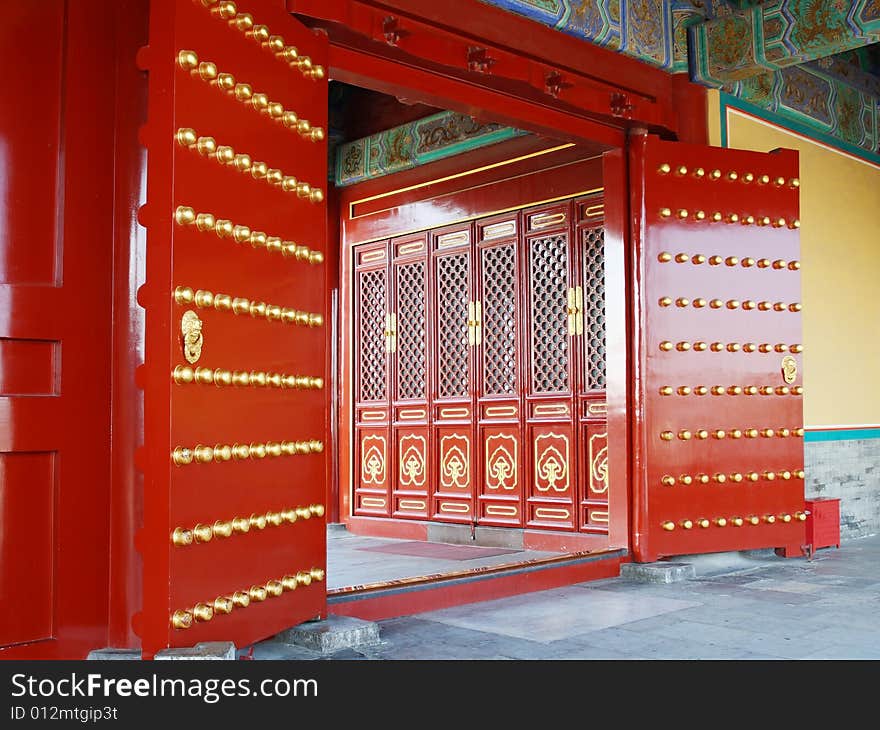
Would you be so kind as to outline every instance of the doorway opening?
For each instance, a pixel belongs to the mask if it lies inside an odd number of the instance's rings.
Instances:
[[[519,573],[544,567],[571,568],[594,556],[626,549],[609,531],[610,510],[626,503],[612,498],[614,489],[625,489],[624,477],[612,485],[608,475],[606,287],[624,290],[622,269],[606,273],[604,144],[559,139],[471,115],[337,81],[330,81],[329,247],[338,251],[337,280],[330,285],[334,306],[334,451],[328,534],[328,601],[342,600],[396,586]],[[624,346],[626,338],[615,332],[613,340]]]

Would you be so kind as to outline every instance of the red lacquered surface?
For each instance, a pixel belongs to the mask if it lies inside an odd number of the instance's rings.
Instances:
[[[108,645],[112,647],[138,647],[140,642],[132,628],[132,615],[141,608],[142,564],[133,539],[142,524],[143,474],[135,467],[135,455],[143,440],[143,393],[135,383],[135,373],[144,356],[144,311],[136,302],[137,287],[143,282],[147,231],[137,223],[138,209],[146,201],[145,152],[138,142],[138,133],[147,116],[147,76],[136,65],[136,52],[148,40],[149,0],[126,0],[116,3],[116,67],[114,227],[112,408],[110,570]]]
[[[767,154],[664,142],[650,136],[637,137],[630,151],[634,237],[638,253],[639,319],[636,438],[634,552],[640,562],[667,555],[803,545],[803,431],[802,380],[800,285],[799,258],[797,152],[785,150]],[[794,358],[798,371],[791,383],[783,378],[783,358]],[[770,389],[768,393],[747,394],[750,387]]]
[[[171,370],[186,365],[181,340],[181,316],[190,309],[202,320],[203,348],[194,367],[324,378],[327,371],[326,286],[324,264],[282,255],[254,238],[255,245],[175,222],[175,209],[181,205],[323,253],[326,234],[325,206],[216,159],[178,143],[176,131],[185,127],[300,181],[326,191],[326,143],[305,138],[276,119],[177,63],[179,50],[187,50],[277,103],[326,131],[327,111],[326,78],[313,81],[237,25],[245,13],[313,62],[326,67],[326,42],[289,17],[276,1],[255,0],[239,3],[236,18],[225,19],[199,2],[164,2],[151,6],[150,46],[141,51],[140,60],[149,73],[149,118],[143,134],[148,156],[147,204],[140,217],[147,230],[147,280],[138,300],[146,308],[145,413],[145,530],[139,545],[144,557],[144,609],[136,623],[147,658],[160,648],[223,638],[243,646],[326,612],[325,585],[319,577],[325,566],[325,522],[319,511],[325,500],[327,451],[276,455],[280,442],[327,442],[328,388],[304,388],[251,385],[175,384]],[[311,326],[233,312],[230,308],[175,302],[175,287],[186,287],[320,315],[324,322]],[[276,595],[195,621],[186,629],[172,627],[172,614],[233,595],[313,568],[318,575]],[[299,508],[317,507],[310,516],[260,528],[256,519],[249,530],[223,537],[221,525],[210,542],[172,545],[172,531]],[[252,458],[175,466],[171,457],[175,447],[268,444],[268,456],[255,446]]]
[[[0,295],[3,394],[0,398],[0,591],[0,658],[83,658],[90,649],[106,645],[109,451],[110,305],[113,100],[113,16],[102,2],[80,1],[73,12],[61,1],[36,3],[25,1],[6,3],[0,38],[0,65],[5,69],[7,99],[23,101],[0,107]]]

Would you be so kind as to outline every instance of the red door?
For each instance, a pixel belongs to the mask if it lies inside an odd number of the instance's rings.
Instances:
[[[422,233],[391,240],[390,245],[392,256],[392,310],[390,319],[394,341],[392,360],[393,449],[395,454],[396,476],[392,482],[392,514],[396,517],[428,519],[430,486],[433,477],[430,467],[428,393],[428,258],[427,235]]]
[[[795,151],[783,150],[767,154],[674,143],[644,135],[633,143],[630,157],[635,248],[637,255],[636,281],[641,282],[636,425],[636,463],[645,464],[635,484],[634,552],[639,561],[655,560],[658,556],[773,547],[796,551],[804,544],[802,365],[799,241],[798,157]]]
[[[432,432],[437,472],[434,481],[433,510],[436,520],[471,523],[474,518],[473,486],[476,478],[473,419],[474,415],[473,391],[474,349],[477,345],[476,306],[473,294],[473,255],[470,223],[431,232],[432,288],[433,337],[431,362],[433,399]]]
[[[519,243],[521,217],[517,212],[476,221],[475,227],[478,277],[475,316],[477,330],[475,388],[477,395],[478,448],[480,473],[480,524],[522,526],[522,497],[525,485],[522,425],[522,383],[521,360],[523,328],[521,317],[521,253]]]
[[[136,623],[146,658],[161,648],[224,638],[243,646],[297,623],[326,614],[324,504],[327,468],[324,444],[328,430],[327,357],[329,341],[323,313],[326,289],[323,259],[326,235],[325,215],[327,82],[323,75],[328,43],[291,18],[277,1],[211,2],[153,0],[150,43],[139,58],[149,74],[149,119],[143,135],[148,157],[147,203],[140,220],[147,230],[147,278],[139,299],[146,310],[145,409],[145,530],[139,545],[144,557],[144,608]]]
[[[528,526],[572,531],[577,526],[576,507],[577,482],[575,475],[576,445],[573,395],[575,384],[574,349],[580,321],[577,315],[577,293],[570,237],[572,205],[568,201],[523,211],[525,231],[527,352],[526,429],[528,484],[525,521]]]
[[[353,513],[359,515],[390,516],[390,486],[394,473],[393,463],[391,459],[389,362],[394,353],[396,340],[389,306],[388,241],[357,247],[354,254],[355,286],[354,318],[355,326],[354,338],[356,355],[355,372],[355,438],[353,480]]]
[[[67,12],[64,1],[6,3],[0,35],[0,65],[5,71],[7,99],[27,100],[25,104],[7,102],[0,110],[0,444],[0,658],[80,658],[106,644],[109,522],[111,316],[110,297],[112,249],[113,146],[113,66],[113,17],[100,2],[78,2],[77,12]],[[34,43],[34,29],[39,29],[40,42]]]
[[[578,437],[579,529],[584,532],[607,535],[611,518],[610,513],[608,466],[608,440],[606,386],[605,262],[604,219],[604,199],[601,192],[574,202],[575,228],[573,246],[576,250],[578,283],[575,288],[577,351],[577,401]]]

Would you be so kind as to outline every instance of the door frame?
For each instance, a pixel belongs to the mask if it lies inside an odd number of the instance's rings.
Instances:
[[[372,90],[498,121],[534,132],[552,132],[554,137],[604,146],[603,162],[606,205],[606,265],[607,391],[610,501],[609,547],[630,547],[630,494],[635,464],[632,459],[634,386],[633,344],[638,335],[638,291],[631,291],[632,263],[629,248],[629,183],[626,153],[629,135],[650,132],[681,141],[706,142],[705,90],[690,83],[686,76],[675,76],[473,0],[453,0],[457,10],[451,17],[469,17],[468,33],[442,26],[431,4],[417,0],[391,2],[390,7],[401,11],[400,16],[388,16],[389,2],[379,5],[371,0],[287,0],[287,9],[330,38],[329,78]],[[337,343],[339,368],[334,391],[340,399],[338,429],[339,516],[343,520],[351,511],[348,488],[352,471],[350,382],[352,358],[350,333],[340,327]],[[552,64],[581,64],[577,69],[567,65],[566,75],[584,85],[562,102],[549,87],[520,82],[531,75],[543,79]],[[343,321],[350,319],[347,254],[342,250],[339,263],[339,313]],[[518,84],[498,73],[474,63],[473,49],[485,51],[483,57],[512,63]],[[588,67],[606,69],[602,80],[584,70]],[[640,99],[621,111],[615,102]],[[575,49],[577,61],[569,59]]]

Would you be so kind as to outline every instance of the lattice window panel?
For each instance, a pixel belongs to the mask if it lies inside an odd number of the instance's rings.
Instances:
[[[464,397],[468,395],[469,373],[468,349],[469,257],[466,253],[442,256],[437,259],[436,291],[437,295],[437,328],[438,332],[437,359],[438,392],[440,397]]]
[[[605,292],[604,255],[604,228],[599,227],[583,231],[583,275],[584,323],[584,337],[586,341],[586,372],[589,390],[604,390],[606,386],[606,348]]]
[[[382,270],[360,272],[359,277],[359,332],[360,401],[383,401],[387,399],[386,382],[385,323],[386,313],[386,272]]]
[[[567,293],[568,287],[567,234],[534,239],[530,243],[530,270],[531,363],[532,393],[556,393],[569,391],[569,353],[567,323]]]
[[[425,262],[419,261],[398,266],[396,270],[397,278],[397,301],[396,305],[397,321],[397,399],[424,399],[426,395],[426,376],[427,372],[426,351],[426,317]]]
[[[482,249],[481,255],[482,297],[483,392],[487,395],[515,395],[517,391],[516,373],[517,365],[516,332],[516,261],[514,244]]]

